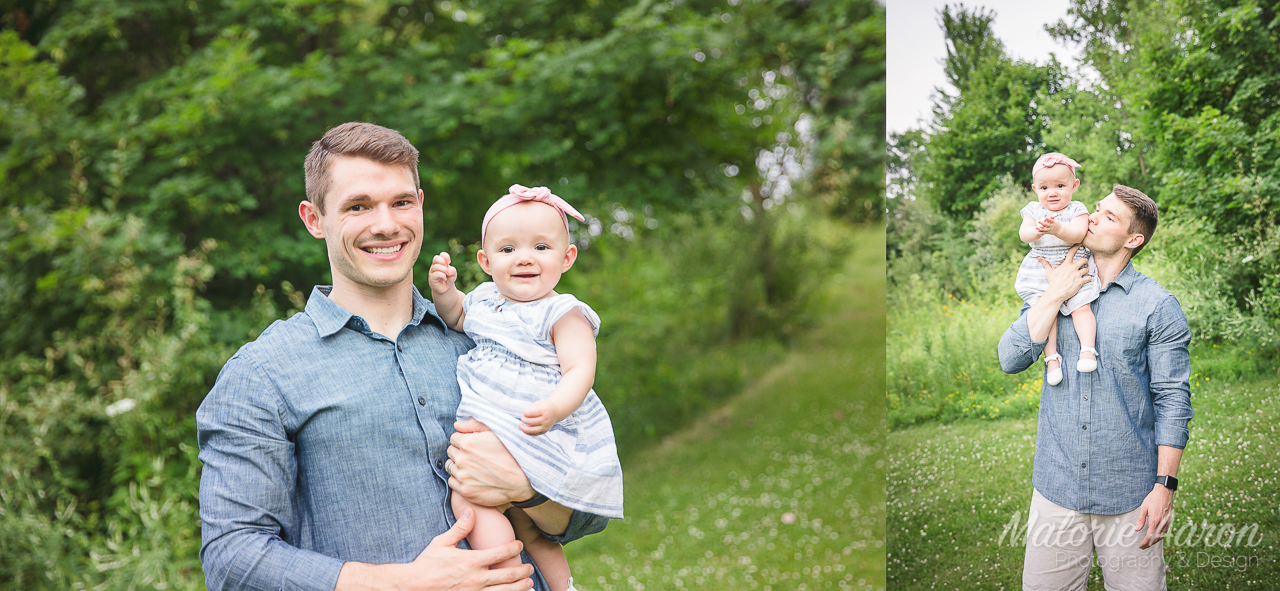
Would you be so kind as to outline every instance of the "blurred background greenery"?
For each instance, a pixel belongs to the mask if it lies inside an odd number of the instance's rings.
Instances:
[[[324,248],[305,233],[295,211],[303,195],[302,160],[313,141],[338,122],[363,119],[399,130],[421,151],[420,171],[426,198],[426,252],[446,250],[472,261],[482,211],[510,184],[547,185],[590,217],[572,230],[584,253],[562,287],[595,306],[605,320],[597,389],[611,410],[624,457],[690,422],[783,357],[794,338],[822,318],[814,300],[826,275],[845,266],[860,225],[882,223],[884,212],[884,7],[872,0],[689,0],[655,1],[439,0],[425,1],[25,0],[0,7],[0,343],[0,580],[21,589],[201,589],[194,412],[226,358],[274,320],[300,310],[312,285],[329,282]],[[465,266],[463,288],[475,286],[479,270]],[[415,279],[424,285],[429,258],[422,259]]]
[[[991,31],[994,11],[951,4],[937,16],[947,40],[946,72],[951,88],[941,89],[930,122],[889,138],[887,222],[888,326],[888,585],[898,590],[960,585],[970,589],[1006,589],[1020,585],[1023,553],[1020,529],[1007,547],[996,543],[1013,514],[1024,516],[1030,496],[1031,459],[1044,370],[1043,361],[1014,376],[1000,371],[996,345],[1023,305],[1013,288],[1017,267],[1029,248],[1018,239],[1019,209],[1036,198],[1029,185],[1032,164],[1043,152],[1061,151],[1083,164],[1076,199],[1092,208],[1118,183],[1141,189],[1159,205],[1159,224],[1150,245],[1132,261],[1138,271],[1156,280],[1178,298],[1192,329],[1192,402],[1196,412],[1180,475],[1189,483],[1174,501],[1179,523],[1260,525],[1261,531],[1276,532],[1280,521],[1267,479],[1269,459],[1248,455],[1249,446],[1274,446],[1274,393],[1280,380],[1280,86],[1276,32],[1280,4],[1247,0],[1071,0],[1066,17],[1048,28],[1054,37],[1081,49],[1079,62],[1032,63],[1012,58]],[[1166,545],[1170,587],[1212,589],[1265,587],[1278,575],[1270,546],[1226,547],[1178,539]],[[1102,589],[1096,566],[1089,589]],[[1233,441],[1236,449],[1223,451],[1220,441]]]

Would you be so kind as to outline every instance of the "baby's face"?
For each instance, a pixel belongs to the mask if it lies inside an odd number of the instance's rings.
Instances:
[[[500,212],[491,220],[487,229],[483,248],[477,255],[483,270],[491,276],[500,294],[510,302],[531,302],[554,295],[554,290],[562,274],[572,266],[577,254],[576,246],[570,245],[564,222],[555,208],[541,202],[525,202],[510,207]]]
[[[1050,211],[1055,212],[1064,210],[1069,204],[1073,194],[1079,185],[1079,181],[1075,176],[1070,166],[1060,164],[1049,168],[1039,170],[1033,177],[1033,188],[1038,195],[1040,204]]]

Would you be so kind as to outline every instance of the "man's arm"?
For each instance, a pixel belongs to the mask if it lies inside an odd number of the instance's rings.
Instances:
[[[1062,304],[1088,282],[1088,259],[1074,259],[1078,245],[1069,250],[1063,264],[1055,268],[1043,258],[1038,259],[1044,267],[1049,284],[1044,294],[1029,308],[1024,307],[1024,312],[1003,334],[998,346],[999,358],[1003,372],[1013,374],[1023,371],[1036,361],[1047,342],[1050,330],[1055,322]]]
[[[1147,496],[1140,507],[1139,514],[1134,526],[1134,531],[1140,531],[1149,520],[1153,525],[1148,530],[1138,546],[1143,550],[1160,540],[1167,531],[1171,521],[1172,514],[1171,510],[1173,491],[1158,483],[1153,483],[1153,489]],[[1183,449],[1164,445],[1158,445],[1158,475],[1166,475],[1176,477]]]
[[[288,438],[279,409],[281,397],[265,373],[250,360],[239,355],[228,362],[197,413],[198,437],[203,468],[200,485],[200,509],[203,543],[200,555],[209,589],[279,590],[283,581],[288,589],[298,591],[331,591],[335,589],[399,589],[414,590],[491,589],[495,591],[521,591],[532,587],[532,568],[528,565],[489,571],[488,566],[518,555],[522,547],[519,541],[483,551],[459,550],[456,545],[470,530],[473,519],[460,519],[455,527],[436,537],[413,563],[376,565],[348,562],[292,546],[281,538],[284,523],[297,523],[292,504],[297,472],[293,444]]]
[[[1190,376],[1190,364],[1189,347],[1191,336],[1187,320],[1174,296],[1167,296],[1155,309],[1148,321],[1147,333],[1147,359],[1150,378],[1149,387],[1154,409],[1155,437],[1157,445],[1181,449],[1185,447],[1189,436],[1188,424],[1194,415],[1190,400],[1189,380]]]
[[[1051,328],[1056,321],[1062,304],[1076,294],[1089,280],[1088,260],[1084,258],[1076,260],[1075,255],[1080,245],[1076,245],[1069,249],[1063,263],[1054,268],[1043,258],[1038,259],[1045,270],[1048,283],[1045,293],[1026,312],[1029,337],[1036,342],[1047,341]]]
[[[453,463],[449,485],[451,490],[478,505],[496,507],[510,503],[528,500],[537,494],[516,462],[498,438],[480,423],[473,419],[455,424],[456,433],[451,437],[448,454]],[[551,500],[540,505],[523,510],[547,537],[562,544],[604,530],[609,518],[563,507]]]
[[[1191,336],[1187,321],[1176,298],[1169,296],[1162,300],[1148,320],[1147,333],[1147,357],[1150,376],[1149,389],[1153,401],[1155,438],[1158,446],[1157,475],[1176,476],[1183,452],[1189,437],[1188,423],[1195,416],[1190,401],[1189,379],[1190,375],[1189,345]],[[1140,544],[1145,549],[1159,539],[1159,535],[1165,533],[1169,525],[1173,492],[1159,484],[1153,484],[1153,489],[1144,500],[1135,527],[1136,531],[1150,520],[1153,524]]]
[[[261,370],[240,353],[225,365],[213,388],[196,413],[200,459],[203,463],[199,493],[202,541],[201,559],[210,591],[223,589],[278,590],[282,581],[289,581],[294,590],[332,591],[343,561],[291,546],[280,537],[283,524],[296,522],[292,502],[296,471],[293,444],[287,437],[279,411],[280,395]]]

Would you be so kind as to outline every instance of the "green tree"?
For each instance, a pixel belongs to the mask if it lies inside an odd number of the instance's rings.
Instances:
[[[928,128],[928,141],[921,155],[912,161],[918,195],[958,219],[968,219],[996,187],[1001,176],[1009,175],[1029,188],[1031,166],[1045,146],[1044,136],[1048,123],[1040,110],[1040,103],[1052,100],[1063,89],[1064,72],[1055,59],[1043,66],[1010,58],[1004,54],[1002,44],[991,35],[990,22],[995,15],[946,6],[941,12],[941,20],[948,46],[946,69],[949,78],[956,88],[956,94],[943,93]]]

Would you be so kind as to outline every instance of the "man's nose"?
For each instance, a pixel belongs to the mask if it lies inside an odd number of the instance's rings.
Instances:
[[[373,218],[371,221],[370,232],[374,234],[383,235],[394,235],[399,229],[399,224],[394,215],[390,207],[381,206],[377,206],[372,213]]]

